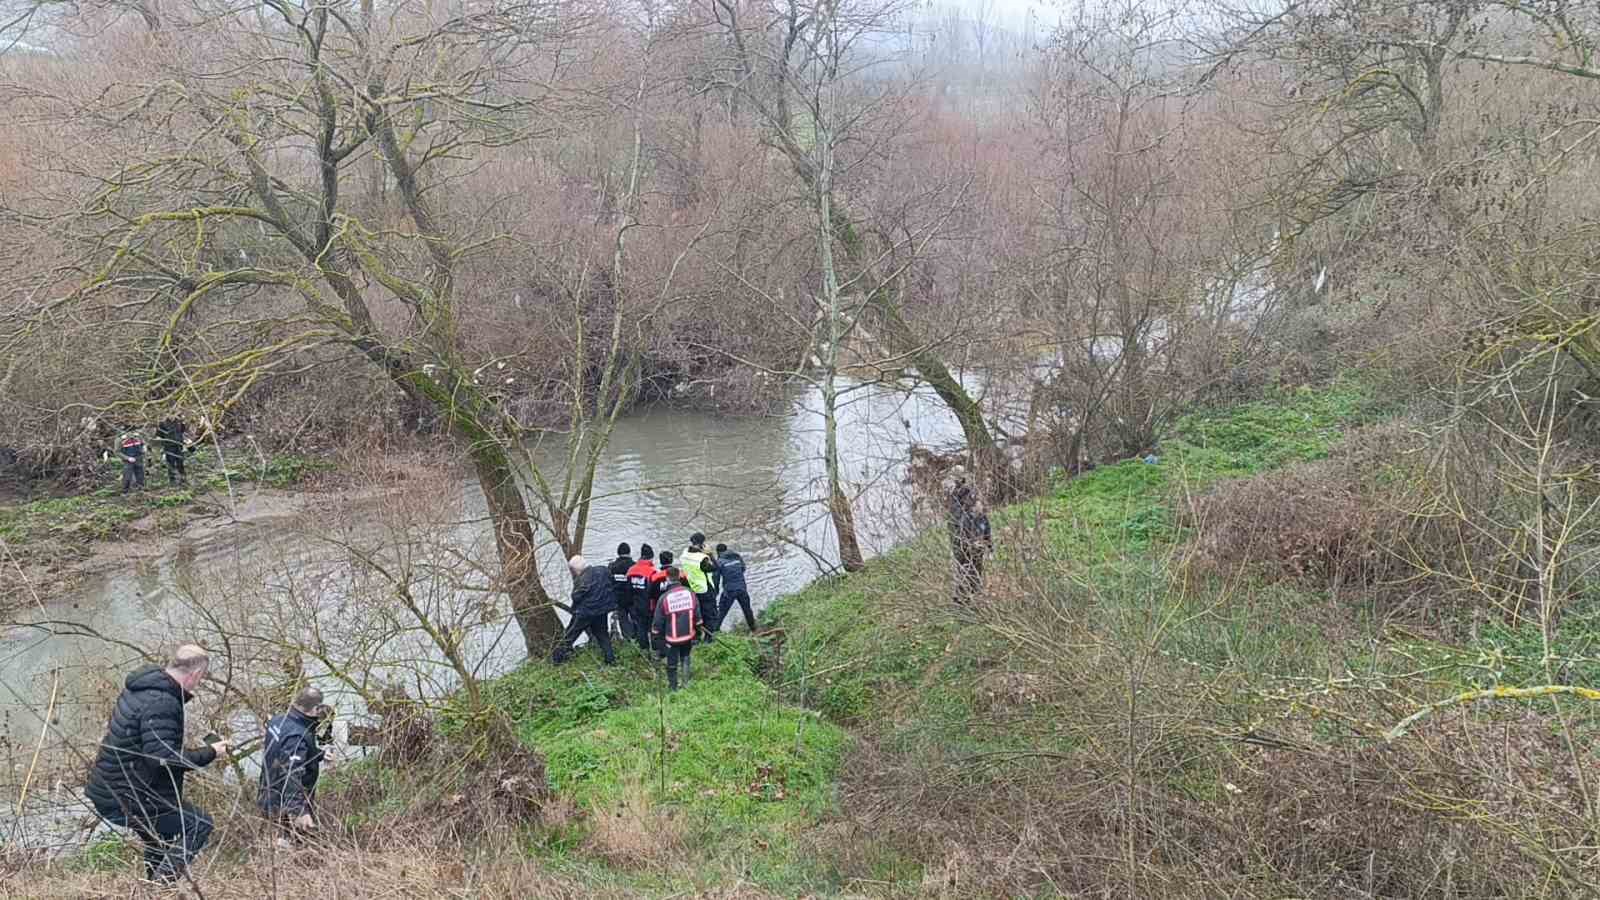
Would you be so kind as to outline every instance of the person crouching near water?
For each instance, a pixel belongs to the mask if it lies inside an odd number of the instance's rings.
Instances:
[[[682,574],[677,567],[669,567],[666,574],[666,587],[657,606],[652,623],[652,632],[664,646],[669,687],[673,691],[678,690],[680,663],[683,671],[683,684],[687,686],[691,673],[691,654],[699,622],[699,601],[692,591],[681,582]]]
[[[308,686],[298,694],[287,714],[274,717],[267,724],[257,805],[262,814],[280,827],[279,847],[288,845],[287,837],[309,834],[317,827],[313,816],[315,791],[323,758],[316,734],[323,718],[332,711],[324,705],[322,692],[314,686]]]
[[[184,749],[185,705],[208,672],[210,658],[206,649],[189,643],[178,648],[166,667],[148,666],[128,674],[89,776],[86,794],[100,817],[112,825],[130,828],[143,841],[146,878],[162,884],[176,884],[206,845],[213,830],[213,821],[203,810],[182,800],[186,773],[207,767],[230,750],[227,742],[220,740],[202,748]]]

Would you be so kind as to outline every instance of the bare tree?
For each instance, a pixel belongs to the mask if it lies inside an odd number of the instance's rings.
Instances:
[[[772,10],[727,0],[717,0],[713,10],[716,23],[727,35],[727,57],[718,64],[718,73],[750,103],[766,130],[762,140],[781,154],[809,195],[818,192],[823,179],[812,144],[815,124],[795,78],[816,58],[817,21],[847,21],[849,60],[838,76],[845,81],[864,77],[862,66],[874,62],[865,48],[868,37],[890,33],[903,10],[892,4],[786,3]],[[980,405],[950,371],[937,351],[940,342],[920,336],[905,317],[906,285],[872,269],[887,254],[870,246],[875,230],[865,227],[834,173],[827,186],[830,233],[854,279],[859,277],[884,342],[940,396],[959,422],[976,466],[986,472],[1004,473],[1004,461]],[[861,141],[873,140],[863,132]]]
[[[556,97],[549,74],[566,68],[584,21],[571,8],[536,2],[495,9],[404,4],[389,9],[381,23],[329,6],[268,2],[256,18],[200,0],[165,7],[165,26],[102,85],[9,85],[41,124],[79,129],[118,150],[71,161],[71,203],[40,196],[6,198],[6,218],[26,234],[70,248],[70,270],[39,272],[24,301],[9,308],[2,346],[15,353],[44,321],[93,320],[145,343],[141,388],[125,401],[137,408],[183,401],[221,414],[262,378],[296,364],[296,352],[321,347],[356,353],[463,442],[487,501],[502,561],[502,581],[530,652],[553,638],[559,623],[539,578],[536,535],[517,479],[520,427],[474,379],[460,339],[461,270],[472,254],[509,236],[492,225],[452,217],[447,185],[470,171],[472,156],[537,134]],[[353,207],[347,188],[362,161],[381,166],[395,189],[393,208]],[[92,38],[84,38],[77,52],[96,52]]]

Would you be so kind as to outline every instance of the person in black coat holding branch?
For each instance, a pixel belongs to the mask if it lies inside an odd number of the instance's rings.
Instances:
[[[213,827],[212,819],[197,807],[182,801],[184,779],[187,772],[205,767],[230,749],[222,739],[198,749],[184,749],[184,705],[208,672],[209,653],[193,644],[180,646],[166,667],[147,666],[128,675],[90,773],[86,794],[100,816],[111,824],[130,828],[143,840],[146,874],[152,881],[175,883],[206,845]]]
[[[560,665],[569,657],[579,636],[586,633],[600,647],[606,664],[611,666],[616,660],[608,625],[609,614],[617,607],[611,572],[606,566],[590,566],[581,555],[575,555],[568,562],[574,581],[571,603],[571,618],[565,632],[553,651],[552,664]]]

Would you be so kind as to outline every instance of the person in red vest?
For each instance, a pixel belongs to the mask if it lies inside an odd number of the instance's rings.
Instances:
[[[666,587],[656,608],[652,623],[652,631],[664,646],[669,687],[673,691],[678,690],[680,664],[683,671],[683,683],[686,687],[691,677],[691,654],[699,621],[699,602],[693,592],[681,582],[681,572],[674,566],[667,570]]]
[[[118,449],[119,457],[123,465],[122,482],[122,494],[126,495],[135,484],[142,491],[145,486],[145,443],[137,431],[129,431],[121,437]]]

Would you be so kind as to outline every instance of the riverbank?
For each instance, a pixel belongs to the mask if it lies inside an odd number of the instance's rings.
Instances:
[[[1405,461],[1389,451],[1391,408],[1348,384],[1184,419],[1153,459],[1103,467],[994,514],[997,548],[983,597],[968,609],[953,608],[947,593],[947,547],[935,529],[878,558],[861,574],[822,580],[766,609],[761,636],[730,634],[696,651],[695,683],[667,696],[659,670],[631,648],[610,668],[586,650],[561,669],[534,662],[484,686],[484,697],[513,723],[518,740],[542,754],[551,794],[538,818],[449,847],[419,844],[412,895],[454,890],[485,895],[664,896],[1429,896],[1441,873],[1473,896],[1544,896],[1537,873],[1551,858],[1540,833],[1574,847],[1569,814],[1581,821],[1581,776],[1563,750],[1600,736],[1593,715],[1546,699],[1517,699],[1432,720],[1407,718],[1474,689],[1537,682],[1538,629],[1407,614],[1377,601],[1376,585],[1342,584],[1334,576],[1362,551],[1356,530],[1337,542],[1307,542],[1273,505],[1317,511],[1396,480]],[[356,767],[329,779],[329,800],[342,810],[337,849],[341,896],[408,895],[393,873],[392,836],[465,800],[381,767]],[[1594,617],[1576,608],[1547,648],[1579,683],[1599,670],[1587,649]],[[242,860],[270,867],[255,844],[218,855],[207,896],[247,896]],[[1252,541],[1267,528],[1265,548],[1247,567],[1224,565],[1228,541]],[[125,875],[78,875],[87,890],[114,890]],[[1232,502],[1250,518],[1242,528],[1214,518]],[[1506,750],[1475,740],[1488,726]],[[111,868],[128,871],[127,849],[117,849]],[[307,886],[335,877],[315,864]]]
[[[0,594],[28,604],[72,589],[82,580],[137,561],[171,554],[179,542],[207,540],[227,528],[295,517],[316,504],[335,499],[340,503],[357,502],[374,488],[353,491],[347,474],[332,460],[289,455],[261,456],[249,463],[245,454],[228,452],[226,465],[218,461],[215,449],[203,448],[190,457],[185,485],[171,486],[158,463],[148,470],[145,490],[120,493],[120,464],[104,463],[93,486],[69,492],[41,484],[39,495],[0,505]],[[411,457],[388,457],[382,464],[392,481],[403,481]]]

